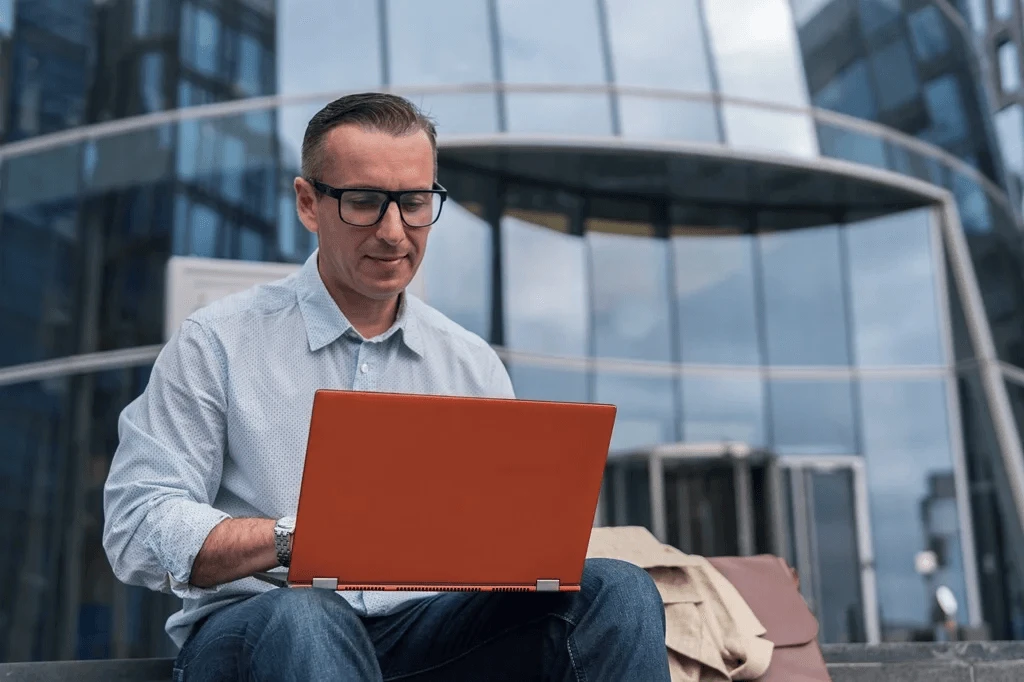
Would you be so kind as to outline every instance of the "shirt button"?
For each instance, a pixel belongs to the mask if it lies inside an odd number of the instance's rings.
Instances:
[[[366,374],[369,370],[369,366],[367,363],[363,363],[360,367],[360,372]]]

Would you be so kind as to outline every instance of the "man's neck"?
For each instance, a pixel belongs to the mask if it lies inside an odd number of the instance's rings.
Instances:
[[[350,292],[335,290],[328,285],[328,290],[332,298],[351,325],[366,339],[375,337],[387,331],[394,323],[397,317],[400,299],[400,295],[387,300],[379,300],[369,299]]]

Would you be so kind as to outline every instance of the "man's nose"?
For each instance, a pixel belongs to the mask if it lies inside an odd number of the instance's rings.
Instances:
[[[385,212],[378,224],[377,236],[381,239],[391,244],[396,244],[402,241],[405,236],[405,231],[399,207],[397,203],[391,202]]]

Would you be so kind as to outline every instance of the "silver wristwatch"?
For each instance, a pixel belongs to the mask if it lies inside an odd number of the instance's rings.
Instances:
[[[279,519],[275,525],[274,530],[276,556],[280,565],[287,568],[290,564],[292,544],[292,540],[295,526],[295,517],[289,516]]]

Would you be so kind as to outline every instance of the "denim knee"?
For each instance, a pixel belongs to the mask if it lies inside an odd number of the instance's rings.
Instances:
[[[664,603],[655,583],[647,571],[636,565],[625,561],[614,559],[588,559],[585,565],[582,589],[593,598],[600,592],[599,602],[606,608],[616,611],[619,618],[628,621],[664,623]]]
[[[313,588],[281,588],[265,595],[266,602],[260,625],[260,635],[273,634],[285,634],[289,639],[301,642],[320,636],[329,631],[340,629],[356,634],[364,631],[361,621],[349,603],[333,591]]]

